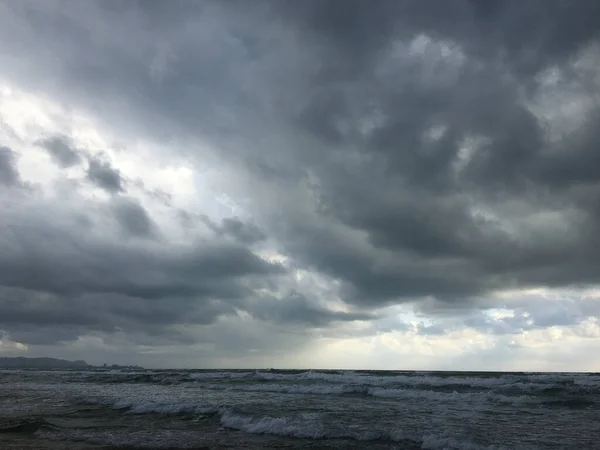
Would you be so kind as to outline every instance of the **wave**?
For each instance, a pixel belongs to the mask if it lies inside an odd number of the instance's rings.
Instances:
[[[408,389],[393,389],[379,388],[357,385],[337,385],[317,384],[313,385],[275,384],[263,384],[261,385],[207,385],[202,387],[208,389],[217,390],[282,393],[294,394],[329,395],[366,395],[376,397],[420,400],[425,399],[437,401],[460,401],[483,402],[494,402],[518,404],[535,401],[534,397],[524,396],[509,396],[487,392],[444,392]]]
[[[125,409],[132,414],[149,414],[153,413],[169,415],[182,414],[212,415],[220,412],[219,408],[198,406],[199,405],[191,405],[167,403],[153,402],[152,401],[140,402],[117,401],[113,406],[114,409]]]
[[[529,374],[525,375],[511,374],[496,376],[458,376],[436,375],[420,373],[395,375],[373,375],[348,371],[337,373],[310,371],[291,374],[282,373],[264,372],[256,371],[255,377],[270,381],[290,381],[319,380],[331,383],[356,384],[375,386],[388,386],[392,385],[446,387],[495,388],[512,388],[526,390],[544,389],[550,386],[582,386],[600,389],[600,376],[584,374]]]
[[[349,439],[359,441],[389,441],[397,443],[403,443],[413,448],[436,450],[440,449],[453,450],[502,450],[502,447],[494,446],[483,446],[459,440],[450,436],[430,433],[417,437],[400,429],[388,430],[384,429],[364,430],[334,430],[326,428],[317,418],[310,420],[299,418],[273,417],[266,416],[259,418],[237,414],[227,411],[221,416],[221,424],[225,427],[253,434],[265,434],[306,439]]]
[[[553,407],[562,407],[572,409],[581,409],[590,407],[596,405],[596,402],[590,399],[584,398],[560,398],[558,399],[549,400],[541,402],[544,406]]]
[[[108,384],[164,384],[168,385],[179,384],[187,377],[178,372],[168,371],[130,371],[113,370],[109,371],[102,371],[84,372],[69,374],[65,377],[61,377],[61,380],[66,380],[74,382],[84,382]]]
[[[315,439],[351,439],[365,441],[388,440],[399,442],[406,439],[405,434],[400,431],[378,431],[374,430],[368,431],[338,431],[326,428],[317,414],[308,419],[301,416],[297,418],[264,416],[259,418],[226,411],[222,414],[220,422],[224,427],[238,430],[253,434],[267,434],[287,437]]]
[[[188,375],[188,378],[192,380],[217,379],[239,379],[251,377],[255,375],[255,372],[196,372]]]
[[[281,418],[263,417],[258,419],[253,417],[245,416],[226,411],[222,415],[220,421],[223,426],[229,428],[243,431],[254,434],[269,434],[289,437],[319,439],[326,438],[328,434],[321,423],[314,421],[299,422],[286,418]]]
[[[61,448],[70,448],[63,445],[69,442],[81,442],[93,445],[93,449],[98,446],[102,448],[140,450],[179,449],[210,450],[211,447],[206,446],[206,441],[202,435],[192,431],[160,429],[151,431],[143,430],[118,429],[105,430],[104,429],[82,429],[42,430],[35,431],[34,436],[44,442],[53,441],[62,443]]]
[[[267,415],[259,416],[236,410],[230,406],[188,404],[182,403],[167,403],[139,400],[92,397],[85,400],[89,403],[93,403],[111,407],[129,414],[160,414],[173,415],[180,414],[213,416],[222,427],[253,434],[261,434],[303,439],[347,439],[359,441],[388,441],[402,444],[405,448],[468,450],[501,450],[505,447],[483,446],[462,440],[449,434],[423,432],[419,436],[399,428],[387,427],[355,428],[341,424],[326,424],[323,415],[316,413],[307,413],[294,416],[273,417]],[[371,394],[396,397],[420,395],[423,391],[380,390],[372,390]],[[433,397],[446,396],[453,397],[451,394],[430,391],[426,394]],[[456,393],[457,398],[466,394]],[[493,397],[492,400],[502,400]]]
[[[332,385],[342,385],[365,386],[387,388],[406,388],[431,389],[450,392],[488,389],[505,393],[519,392],[535,394],[541,393],[551,395],[562,390],[583,393],[600,392],[600,377],[596,374],[570,374],[562,373],[518,374],[514,373],[500,374],[457,374],[416,372],[412,373],[390,373],[386,374],[348,371],[310,371],[296,372],[258,371],[128,371],[114,370],[76,373],[65,375],[74,379],[100,383],[146,383],[172,385],[192,382],[202,384],[221,381],[233,384],[254,380],[259,383],[264,382],[302,383],[318,381]]]
[[[237,391],[258,392],[268,392],[294,394],[334,395],[351,394],[368,394],[368,387],[356,385],[339,385],[316,384],[311,385],[307,384],[303,385],[293,384],[268,384],[238,385],[220,385],[211,384],[202,386],[204,389]]]
[[[486,392],[454,392],[450,393],[444,392],[403,389],[388,389],[356,386],[304,385],[248,385],[234,386],[210,385],[206,389],[235,391],[289,393],[294,394],[323,395],[360,395],[401,400],[426,400],[432,402],[447,403],[486,404],[486,403],[519,405],[528,404],[532,406],[544,406],[583,407],[588,406],[594,402],[562,400],[555,400],[548,402],[529,396],[508,396]],[[186,414],[211,415],[224,412],[226,408],[221,406],[205,406],[183,401],[171,402],[162,402],[143,400],[119,399],[115,400],[100,397],[89,397],[84,399],[84,403],[92,403],[124,411],[129,414],[163,414],[167,415]]]
[[[58,428],[58,427],[40,418],[14,418],[0,421],[0,433],[9,433],[32,434],[40,430],[53,430]]]
[[[171,415],[184,414],[211,415],[223,412],[222,408],[211,406],[206,406],[194,404],[158,402],[142,400],[121,399],[117,399],[98,397],[88,397],[83,399],[84,403],[92,404],[109,407],[118,410],[123,410],[128,413],[133,414],[160,414]]]
[[[377,397],[405,399],[425,399],[437,401],[466,401],[478,403],[490,402],[512,404],[537,403],[535,398],[528,396],[509,396],[487,392],[446,392],[419,390],[401,389],[385,389],[378,388],[374,389],[369,389],[368,394]]]
[[[504,450],[504,447],[494,446],[483,446],[442,433],[425,433],[421,436],[399,429],[377,428],[373,429],[327,428],[318,414],[307,414],[296,417],[273,417],[267,416],[255,417],[233,412],[229,410],[221,413],[219,422],[222,427],[251,434],[277,436],[300,439],[323,440],[351,440],[364,442],[385,441],[397,444],[401,444],[402,448],[438,450]],[[191,430],[161,430],[157,433],[149,433],[145,431],[89,429],[62,429],[44,426],[36,426],[32,431],[37,438],[46,441],[76,441],[99,445],[127,448],[207,448],[204,432],[196,433]]]

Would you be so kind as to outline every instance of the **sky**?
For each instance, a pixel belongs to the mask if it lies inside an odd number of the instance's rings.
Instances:
[[[585,0],[462,0],[146,1],[0,0],[0,356],[48,356],[151,367],[235,368],[239,367],[462,370],[600,371],[600,235],[600,2]]]

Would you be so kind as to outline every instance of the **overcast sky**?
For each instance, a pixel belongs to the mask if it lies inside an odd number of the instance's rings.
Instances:
[[[47,1],[0,0],[0,355],[51,356],[154,367],[293,367],[399,369],[600,370],[600,289],[600,2],[589,0],[463,0]]]

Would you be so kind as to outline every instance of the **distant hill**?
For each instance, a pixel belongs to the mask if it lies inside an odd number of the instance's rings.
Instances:
[[[92,367],[84,361],[80,360],[76,361],[44,357],[37,358],[17,357],[0,357],[0,368],[15,368],[19,369],[21,368],[44,369],[84,369]]]

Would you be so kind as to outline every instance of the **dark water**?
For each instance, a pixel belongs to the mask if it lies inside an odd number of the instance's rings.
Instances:
[[[0,449],[167,448],[280,448],[467,449],[600,449],[600,374],[548,374],[415,372],[267,371],[146,371],[135,372],[1,371],[0,376]]]

